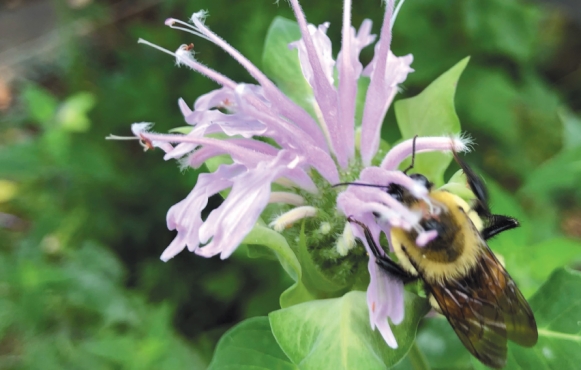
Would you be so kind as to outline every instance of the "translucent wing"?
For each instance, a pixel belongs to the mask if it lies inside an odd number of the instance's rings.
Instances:
[[[536,324],[531,309],[514,282],[483,241],[482,252],[478,263],[468,276],[460,279],[449,279],[442,283],[428,284],[428,290],[438,303],[442,312],[447,318],[456,333],[467,349],[485,365],[499,369],[505,365],[507,353],[507,338],[523,346],[533,346],[537,341],[538,336]]]

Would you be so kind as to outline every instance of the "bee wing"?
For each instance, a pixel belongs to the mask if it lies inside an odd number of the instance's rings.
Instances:
[[[495,368],[500,368],[505,365],[507,353],[507,338],[523,346],[533,346],[537,340],[537,329],[533,314],[528,304],[506,271],[498,261],[488,247],[483,243],[480,260],[470,274],[465,278],[429,285],[430,292],[439,304],[441,311],[445,315],[458,336],[465,346],[472,354],[486,365]]]
[[[497,300],[497,304],[504,317],[508,339],[522,346],[531,347],[535,345],[538,339],[538,335],[537,328],[533,313],[528,303],[508,273],[496,258],[491,250],[486,245],[481,261],[482,268],[484,273],[481,279],[488,281],[488,285],[495,284],[494,292],[499,292],[493,296]]]
[[[453,284],[431,285],[430,290],[440,307],[442,313],[448,320],[465,347],[477,358],[486,365],[495,368],[500,368],[505,365],[507,353],[507,334],[503,316],[492,303],[484,301],[470,292],[471,288],[465,289],[457,281]]]

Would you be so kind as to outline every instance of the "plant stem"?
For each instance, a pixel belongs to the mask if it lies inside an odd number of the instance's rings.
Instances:
[[[411,363],[414,370],[430,370],[431,368],[426,359],[424,355],[419,348],[415,340],[408,354]]]

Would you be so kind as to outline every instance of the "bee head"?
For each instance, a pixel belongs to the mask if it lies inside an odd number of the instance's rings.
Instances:
[[[433,186],[433,182],[432,184],[424,175],[420,174],[412,174],[408,176],[410,177],[410,178],[424,187],[429,191],[431,191]]]
[[[385,191],[395,199],[400,202],[408,205],[413,203],[418,200],[411,194],[409,190],[398,184],[391,183],[387,187]],[[413,180],[420,185],[424,187],[429,191],[432,189],[433,185],[424,175],[420,174],[412,174],[408,176]]]

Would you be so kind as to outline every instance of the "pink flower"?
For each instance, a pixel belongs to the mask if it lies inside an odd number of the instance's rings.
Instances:
[[[301,39],[291,43],[288,47],[297,49],[302,71],[313,91],[315,118],[285,95],[254,65],[204,24],[205,12],[195,13],[188,23],[169,18],[165,25],[200,36],[219,46],[239,62],[256,81],[256,85],[238,83],[195,60],[191,46],[181,45],[175,53],[145,41],[139,41],[174,56],[177,64],[186,66],[217,82],[222,87],[198,98],[192,108],[181,98],[178,104],[186,121],[192,128],[188,134],[163,134],[151,132],[151,124],[139,123],[132,126],[133,132],[147,148],[158,147],[165,152],[165,159],[180,159],[182,165],[197,168],[210,158],[226,154],[232,159],[232,164],[222,164],[215,172],[200,175],[197,183],[188,196],[169,210],[167,217],[168,229],[177,231],[177,235],[160,257],[166,262],[185,248],[201,256],[210,257],[219,254],[222,259],[229,257],[254,226],[269,202],[285,203],[296,207],[273,221],[270,226],[279,231],[305,217],[316,217],[320,210],[299,194],[310,194],[318,198],[331,197],[333,208],[322,210],[329,214],[334,213],[343,220],[343,231],[336,244],[339,255],[346,255],[354,245],[353,235],[362,240],[366,247],[370,251],[359,227],[346,223],[345,216],[351,216],[368,226],[377,242],[382,231],[389,236],[390,226],[417,228],[420,217],[381,189],[352,186],[337,196],[338,189],[329,186],[353,179],[352,169],[358,169],[360,182],[382,185],[397,183],[407,188],[417,198],[428,199],[427,189],[397,170],[399,163],[411,153],[411,142],[405,142],[393,148],[385,157],[380,167],[369,166],[379,150],[381,124],[400,84],[405,80],[411,69],[412,56],[397,57],[390,51],[391,29],[395,18],[393,0],[387,1],[384,19],[372,62],[364,68],[359,61],[360,51],[375,41],[376,36],[371,34],[371,20],[365,20],[357,32],[351,25],[351,0],[344,1],[341,51],[335,61],[332,56],[331,42],[326,34],[329,23],[318,26],[308,24],[297,0],[290,0],[302,35]],[[369,271],[371,279],[367,294],[371,325],[378,328],[389,346],[398,347],[387,320],[388,316],[397,325],[403,318],[403,285],[379,268],[370,252]],[[361,125],[361,143],[359,151],[356,144],[355,106],[358,80],[363,76],[370,78]],[[418,138],[416,151],[466,149],[463,140],[446,138]],[[203,221],[201,214],[211,196],[230,188],[226,200]],[[274,181],[286,187],[287,191],[271,192],[271,185]],[[222,133],[227,139],[218,139],[208,134]],[[420,234],[426,243],[433,234]],[[268,143],[257,137],[271,138]]]

